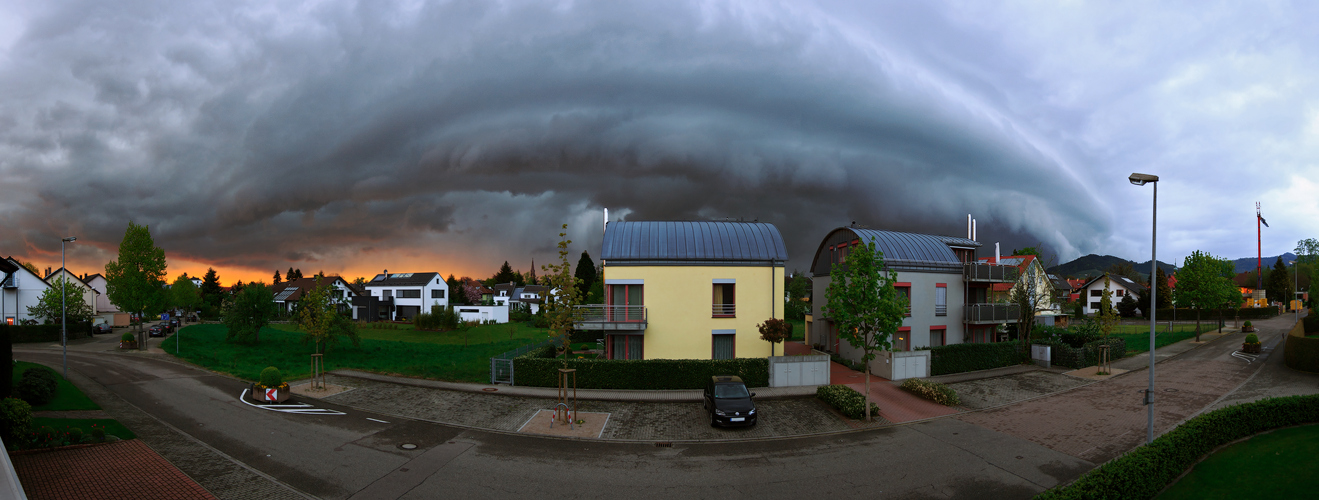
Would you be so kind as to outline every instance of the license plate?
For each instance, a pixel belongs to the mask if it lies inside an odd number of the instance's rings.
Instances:
[[[745,417],[737,417],[733,418],[730,418],[730,422],[740,422],[745,421]]]

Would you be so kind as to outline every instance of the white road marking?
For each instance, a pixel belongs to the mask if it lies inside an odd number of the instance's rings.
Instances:
[[[370,420],[376,422],[388,424],[389,422],[386,421],[368,417],[365,419]]]
[[[308,404],[263,405],[254,404],[247,400],[248,389],[244,389],[243,393],[239,396],[241,401],[249,406],[266,410],[286,413],[303,414],[328,415],[344,415],[345,413],[333,410],[317,408]]]

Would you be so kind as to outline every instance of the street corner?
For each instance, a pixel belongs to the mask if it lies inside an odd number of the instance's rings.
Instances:
[[[1103,371],[1099,366],[1091,366],[1063,373],[1063,375],[1096,381],[1101,381],[1106,380],[1130,371],[1130,370],[1115,368],[1109,368],[1108,371]]]
[[[610,418],[611,413],[583,412],[570,413],[572,424],[555,419],[555,410],[546,409],[539,411],[518,430],[519,433],[547,435],[562,437],[571,437],[597,439],[601,437],[602,433]]]

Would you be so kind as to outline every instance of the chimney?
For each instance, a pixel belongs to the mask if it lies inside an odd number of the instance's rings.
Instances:
[[[1000,246],[998,242],[996,242],[995,245],[995,263],[997,264],[1001,264],[1001,259]]]
[[[967,219],[967,232],[968,230],[967,236],[968,234],[967,239],[972,239],[973,234],[972,233],[972,219],[971,214],[968,214]]]
[[[972,218],[972,235],[971,239],[974,241],[978,241],[977,236],[977,227],[976,220]]]

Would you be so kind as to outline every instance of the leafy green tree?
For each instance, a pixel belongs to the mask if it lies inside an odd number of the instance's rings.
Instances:
[[[197,310],[198,306],[202,303],[202,299],[200,291],[185,272],[177,277],[169,289],[170,305],[174,307],[190,313]]]
[[[1100,328],[1102,337],[1108,337],[1118,322],[1117,314],[1113,307],[1112,300],[1111,281],[1107,272],[1104,277],[1104,288],[1101,294],[1100,307],[1096,314],[1096,321]]]
[[[339,311],[339,299],[331,293],[331,287],[317,279],[314,287],[299,299],[299,309],[297,317],[297,324],[305,332],[303,342],[314,342],[314,353],[325,353],[330,346],[337,345],[340,336],[347,337],[355,347],[360,345],[360,340],[355,323]]]
[[[1288,269],[1280,257],[1278,257],[1272,270],[1268,275],[1268,279],[1265,283],[1266,294],[1271,301],[1280,301],[1286,304],[1293,298],[1293,281],[1292,276]]]
[[[558,337],[560,341],[559,351],[563,358],[563,367],[567,367],[567,355],[571,333],[574,327],[575,307],[581,304],[577,279],[573,274],[568,257],[571,240],[566,239],[567,224],[563,224],[558,245],[559,263],[541,266],[551,290],[545,300],[544,309],[551,337]]]
[[[50,287],[43,291],[36,305],[27,308],[28,314],[43,319],[43,323],[52,324],[60,323],[62,313],[68,324],[76,324],[90,321],[93,315],[92,308],[83,300],[86,289],[75,281],[67,279],[67,275],[61,275],[49,282]]]
[[[1037,247],[1032,246],[1019,249],[1014,249],[1010,255],[1016,256],[1033,255],[1037,257],[1037,258],[1041,256],[1041,254]]]
[[[1182,307],[1190,307],[1196,311],[1196,341],[1199,341],[1200,322],[1201,310],[1219,308],[1231,301],[1234,295],[1240,302],[1240,293],[1232,279],[1231,262],[1211,255],[1206,252],[1194,251],[1185,261],[1178,274],[1178,285],[1174,292],[1177,304]]]
[[[149,312],[155,312],[163,307],[164,298],[163,287],[167,266],[164,251],[155,246],[148,227],[144,225],[138,225],[130,221],[124,237],[119,246],[117,259],[106,264],[107,295],[110,301],[122,311],[135,313],[139,316],[135,324],[139,334],[139,346],[145,347],[146,343],[141,326],[141,319]]]
[[[784,320],[775,318],[771,318],[758,325],[758,329],[761,335],[761,339],[771,343],[771,356],[774,356],[774,346],[790,338],[792,334],[793,325]]]
[[[861,362],[870,373],[869,362],[876,358],[876,351],[891,349],[892,345],[891,339],[901,325],[907,309],[906,301],[900,298],[894,284],[898,277],[894,270],[885,270],[883,254],[877,250],[873,238],[862,251],[849,251],[844,265],[833,265],[829,273],[831,281],[826,291],[827,308],[826,315],[836,326],[838,335],[863,352]],[[865,388],[865,417],[867,421],[871,420],[869,395],[870,377],[866,376]]]
[[[811,293],[811,280],[798,271],[794,271],[792,275],[785,277],[784,287],[785,291],[785,318],[797,320],[803,319],[805,314],[809,312],[810,308],[809,298]]]
[[[581,296],[587,296],[597,280],[597,270],[595,265],[588,252],[583,251],[578,261],[575,276],[578,281],[578,288]]]
[[[273,293],[262,281],[247,283],[235,296],[223,313],[222,322],[227,327],[226,341],[247,344],[259,344],[259,335],[261,328],[265,327],[277,313],[277,308],[272,299]]]

